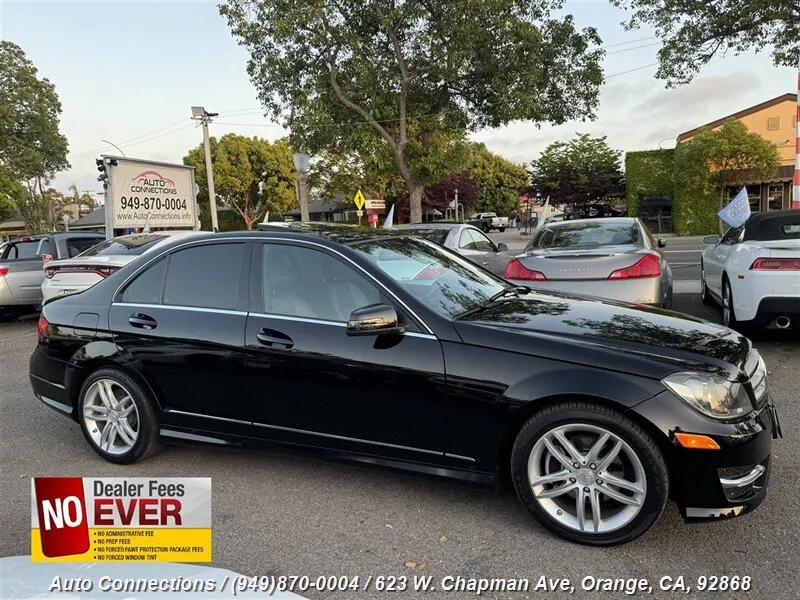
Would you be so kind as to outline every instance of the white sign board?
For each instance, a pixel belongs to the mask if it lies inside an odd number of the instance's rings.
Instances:
[[[381,210],[385,210],[385,199],[366,199],[365,204],[365,209]]]
[[[196,198],[196,188],[193,167],[183,165],[153,162],[115,157],[111,163],[107,163],[111,209],[111,222],[114,229],[133,227],[141,228],[147,224],[151,228],[195,228],[197,223]]]

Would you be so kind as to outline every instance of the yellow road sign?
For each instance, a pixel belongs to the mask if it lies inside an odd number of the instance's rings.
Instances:
[[[358,210],[362,210],[364,206],[366,200],[360,189],[356,193],[354,199],[354,203]]]

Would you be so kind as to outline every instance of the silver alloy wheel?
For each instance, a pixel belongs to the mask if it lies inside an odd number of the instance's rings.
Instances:
[[[639,513],[645,501],[647,490],[645,470],[640,459],[630,445],[617,435],[602,427],[586,423],[573,423],[552,428],[537,440],[531,451],[528,462],[528,478],[534,497],[543,510],[553,519],[562,525],[581,533],[596,534],[612,532],[630,523]]]
[[[85,395],[82,409],[86,428],[94,444],[104,452],[113,455],[121,455],[130,451],[138,440],[140,423],[138,410],[130,393],[117,381],[110,379],[99,379],[91,384]]]
[[[723,326],[730,327],[731,309],[730,286],[727,281],[723,283],[722,296],[722,302],[723,322]]]

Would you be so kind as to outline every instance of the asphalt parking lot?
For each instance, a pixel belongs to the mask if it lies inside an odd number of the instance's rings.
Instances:
[[[40,404],[31,394],[27,373],[28,358],[36,343],[36,316],[0,326],[0,550],[0,557],[30,553],[30,476],[210,476],[213,480],[214,565],[250,575],[402,575],[484,577],[570,578],[576,585],[587,575],[598,577],[645,577],[656,583],[662,576],[749,575],[754,583],[750,592],[709,594],[718,598],[797,598],[800,579],[797,565],[800,531],[796,524],[800,508],[800,409],[800,341],[796,336],[765,334],[754,336],[754,342],[765,358],[785,437],[775,443],[770,493],[760,508],[752,514],[730,521],[685,525],[672,504],[650,532],[633,543],[614,549],[585,548],[555,538],[533,522],[514,496],[455,482],[419,478],[380,469],[327,463],[305,458],[174,446],[140,464],[122,468],[103,461],[90,450],[77,425]],[[702,306],[696,293],[678,293],[674,309],[718,320],[718,310]],[[321,594],[309,591],[303,594],[311,598],[338,597],[385,598],[386,592]],[[575,597],[624,598],[624,592],[588,593],[577,589]],[[484,597],[513,598],[562,597],[531,592]],[[447,593],[452,598],[472,597],[474,593]],[[681,254],[677,262],[691,262],[689,252]],[[648,597],[674,597],[657,591]],[[398,596],[423,596],[410,590]]]

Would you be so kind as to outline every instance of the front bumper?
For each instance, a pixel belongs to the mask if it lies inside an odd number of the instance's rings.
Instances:
[[[637,406],[634,410],[655,425],[667,436],[669,443],[668,461],[671,475],[670,485],[673,499],[678,503],[683,518],[690,521],[734,517],[754,510],[765,499],[770,474],[772,439],[780,436],[780,427],[771,397],[762,408],[752,413],[747,420],[735,423],[727,423],[708,418],[696,412],[670,392],[664,392]],[[675,439],[675,432],[695,433],[709,436],[720,446],[719,450],[684,449]]]

